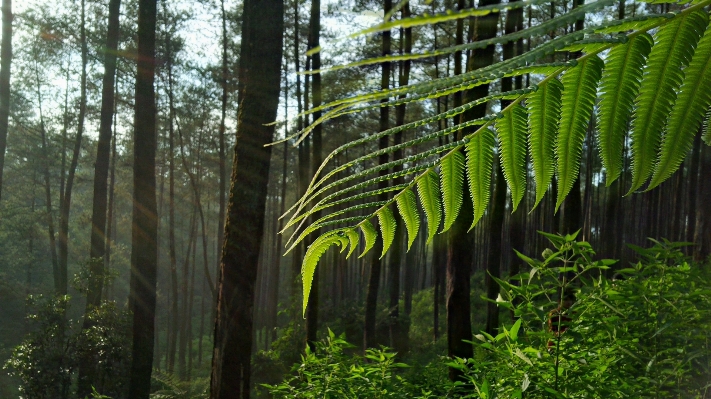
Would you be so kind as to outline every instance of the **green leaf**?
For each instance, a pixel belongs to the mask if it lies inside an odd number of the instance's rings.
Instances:
[[[441,215],[440,192],[436,174],[430,170],[417,183],[417,190],[421,204],[427,218],[428,234],[427,244],[429,243],[436,233],[441,221]]]
[[[364,220],[360,225],[362,233],[363,233],[365,241],[365,247],[363,251],[359,256],[359,258],[363,257],[364,255],[372,249],[375,244],[376,240],[378,236],[377,231],[369,220]]]
[[[333,245],[342,245],[342,238],[344,237],[339,236],[339,230],[334,230],[319,236],[308,248],[303,259],[301,275],[302,273],[303,295],[302,315],[304,317],[312,285],[314,273],[319,260],[326,251]]]
[[[444,210],[444,224],[442,232],[447,231],[455,221],[460,211],[463,199],[464,164],[465,158],[461,151],[456,151],[452,154],[444,157],[441,162],[440,174],[441,190],[443,198]]]
[[[561,100],[563,85],[558,79],[553,79],[539,86],[537,91],[531,94],[526,101],[529,112],[529,148],[533,166],[534,178],[536,185],[536,201],[533,209],[540,203],[547,190],[555,170],[554,160],[556,133],[561,109]]]
[[[685,77],[670,116],[668,125],[662,138],[661,148],[652,178],[647,190],[650,190],[660,184],[675,172],[692,147],[695,136],[704,119],[706,112],[711,105],[711,30],[707,26],[706,33],[698,44],[696,51],[689,65],[684,71]]]
[[[622,171],[624,142],[635,99],[639,91],[646,59],[650,52],[654,41],[651,36],[645,33],[631,39],[627,44],[613,48],[607,57],[600,85],[602,94],[599,105],[599,115],[597,119],[598,132],[597,137],[602,163],[606,170],[606,185],[608,186],[618,178]]]
[[[563,76],[562,81],[564,89],[562,97],[562,113],[556,145],[558,188],[558,195],[556,206],[557,211],[578,177],[583,144],[595,101],[597,85],[601,77],[604,64],[602,60],[595,55],[582,61],[574,68],[569,69]]]
[[[349,228],[344,231],[346,235],[348,238],[350,244],[350,248],[346,258],[350,258],[350,257],[357,248],[359,244],[360,240],[360,236],[358,232],[353,228]]]
[[[491,180],[493,164],[493,149],[495,145],[495,139],[494,132],[489,129],[482,129],[480,132],[472,136],[465,146],[467,161],[466,167],[470,194],[472,198],[474,209],[474,215],[473,222],[469,230],[475,226],[484,214],[490,200],[491,186]]]
[[[411,190],[407,190],[397,197],[396,201],[397,207],[406,227],[408,236],[408,251],[409,251],[419,231],[420,221],[419,213],[417,209],[415,194]]]
[[[394,216],[391,210],[387,207],[386,207],[377,212],[379,224],[382,236],[383,242],[382,252],[380,258],[384,257],[392,243],[394,239],[396,227],[396,221]]]
[[[511,193],[512,211],[516,210],[519,203],[523,197],[526,191],[526,150],[528,126],[527,125],[527,113],[525,108],[520,105],[515,105],[503,113],[503,118],[496,120],[495,127],[498,133],[499,141],[501,162],[505,179],[509,187]]]
[[[518,318],[509,331],[512,341],[517,341],[518,337],[518,334],[521,326],[522,320],[521,318]]]
[[[642,81],[639,95],[636,101],[636,110],[632,125],[632,183],[628,193],[632,193],[642,186],[654,171],[654,163],[657,158],[663,128],[671,111],[684,77],[683,70],[690,62],[696,46],[707,25],[708,18],[705,12],[697,11],[677,16],[659,29],[655,37],[656,43],[652,48]]]

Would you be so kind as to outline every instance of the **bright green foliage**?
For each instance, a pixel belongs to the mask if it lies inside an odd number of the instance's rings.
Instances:
[[[705,35],[699,42],[698,46],[689,66],[684,71],[685,77],[662,139],[661,149],[650,184],[647,190],[654,188],[674,173],[692,147],[694,138],[704,119],[706,110],[711,106],[711,29],[707,27]]]
[[[289,211],[292,215],[286,226],[294,226],[295,245],[313,231],[331,226],[336,229],[354,225],[364,227],[368,220],[383,217],[382,210],[405,200],[403,192],[415,187],[428,223],[428,243],[437,232],[444,217],[443,232],[451,227],[462,205],[463,177],[465,170],[474,206],[473,226],[483,217],[490,198],[492,161],[495,152],[492,126],[498,130],[502,163],[514,210],[526,191],[526,150],[530,150],[536,187],[536,206],[540,203],[555,172],[559,183],[556,205],[558,209],[578,177],[583,146],[590,129],[597,127],[597,142],[610,184],[622,171],[622,149],[627,139],[624,132],[632,112],[632,192],[640,187],[654,174],[653,186],[669,177],[685,157],[689,143],[705,109],[709,108],[709,39],[704,39],[697,50],[697,44],[708,25],[708,15],[703,9],[711,0],[703,0],[674,14],[636,16],[620,21],[604,21],[557,37],[512,58],[461,74],[353,96],[323,105],[324,117],[315,124],[339,115],[373,108],[434,99],[521,74],[545,74],[536,86],[487,96],[448,111],[386,131],[372,134],[339,147],[326,158],[306,193]],[[371,150],[373,141],[392,134],[414,129],[463,114],[474,106],[501,100],[511,101],[501,111],[421,135],[416,131],[413,140],[385,148]],[[363,149],[363,155],[329,169],[327,163],[347,149]],[[404,157],[375,167],[369,161],[380,155],[403,150]],[[308,215],[338,205],[338,209],[309,226],[304,223]],[[465,129],[469,134],[459,140],[437,145],[433,141]],[[566,52],[576,59],[545,64],[555,52]],[[580,10],[576,8],[545,23],[557,26]],[[373,228],[366,240],[366,252],[374,244],[378,234]],[[599,99],[600,108],[597,126],[591,126],[594,106]],[[414,221],[413,215],[404,215],[410,245],[413,236],[407,220]],[[390,199],[378,202],[377,195],[392,192]],[[313,124],[300,133],[302,139],[313,128]],[[408,176],[408,183],[396,183],[397,179]],[[504,43],[513,36],[492,39]],[[372,189],[384,182],[389,183],[386,188]],[[602,0],[595,7],[613,3]],[[401,165],[403,170],[386,173]],[[389,246],[384,235],[384,249]],[[466,161],[461,155],[464,148]]]
[[[492,167],[493,167],[493,149],[495,145],[495,139],[493,131],[489,129],[483,129],[477,134],[473,136],[465,146],[466,156],[466,167],[470,193],[473,201],[474,213],[473,222],[469,230],[475,226],[484,214],[490,199]]]
[[[520,105],[515,106],[504,112],[502,118],[496,121],[495,128],[498,133],[501,163],[504,175],[511,192],[511,198],[513,211],[515,211],[526,190],[526,167],[527,121],[527,113],[525,108]]]
[[[406,190],[396,199],[397,207],[406,227],[408,236],[408,251],[409,251],[419,231],[420,221],[419,213],[417,209],[415,194],[410,190]]]
[[[662,132],[684,78],[683,68],[689,64],[697,44],[708,23],[708,16],[705,12],[699,11],[678,16],[657,32],[655,40],[642,81],[639,95],[636,101],[636,110],[632,125],[632,185],[629,190],[630,193],[641,187],[654,171],[654,163],[658,156]]]
[[[463,196],[464,168],[465,158],[461,151],[457,151],[448,156],[443,158],[441,164],[440,177],[444,208],[444,224],[442,232],[449,230],[459,213],[462,204]]]
[[[360,237],[358,231],[354,229],[350,228],[351,229],[345,229],[344,232],[348,238],[350,247],[347,256],[347,258],[351,258],[350,257],[357,248],[359,244]]]
[[[301,272],[304,297],[303,298],[303,309],[304,315],[308,300],[312,284],[312,282],[316,267],[322,255],[333,245],[343,246],[343,239],[342,232],[338,230],[335,230],[320,236],[309,246],[305,254]]]
[[[602,94],[599,105],[599,113],[597,121],[598,132],[597,137],[602,163],[606,170],[606,182],[607,186],[617,179],[622,172],[623,150],[628,123],[632,114],[635,99],[638,94],[646,58],[651,50],[653,42],[652,38],[647,32],[633,38],[626,44],[612,49],[608,55],[600,84]]]
[[[427,218],[428,234],[428,238],[427,242],[429,243],[436,233],[441,221],[441,210],[439,186],[436,174],[429,170],[417,183],[417,189],[421,204]]]
[[[537,206],[543,198],[547,190],[555,170],[555,164],[549,160],[554,159],[557,127],[560,114],[561,101],[563,86],[558,79],[553,79],[538,86],[538,90],[527,98],[527,104],[529,112],[529,149],[531,156],[536,187],[536,201],[533,208]]]
[[[363,257],[366,253],[370,251],[375,244],[376,240],[378,236],[377,231],[369,221],[365,219],[360,225],[365,241],[365,247],[363,251],[359,256],[359,258]]]
[[[596,55],[581,61],[577,67],[569,69],[562,77],[563,88],[561,120],[556,145],[557,172],[558,184],[558,197],[556,201],[556,210],[558,209],[569,192],[578,176],[583,144],[595,101],[597,85],[601,77],[603,65],[603,61]]]
[[[382,252],[380,258],[384,257],[387,252],[393,241],[395,236],[396,224],[396,220],[391,210],[387,207],[382,209],[377,213],[380,230],[382,235],[383,243]]]

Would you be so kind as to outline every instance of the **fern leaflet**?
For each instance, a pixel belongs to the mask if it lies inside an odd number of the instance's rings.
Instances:
[[[465,147],[467,159],[467,163],[466,167],[470,194],[471,194],[474,208],[474,215],[473,222],[469,230],[475,226],[484,214],[490,199],[492,167],[493,167],[493,149],[495,145],[495,137],[493,131],[489,129],[484,129],[472,137]]]
[[[323,254],[333,245],[343,245],[343,237],[338,234],[342,233],[338,230],[335,230],[318,237],[308,248],[305,254],[302,266],[302,281],[304,297],[303,295],[302,317],[303,315],[304,317],[313,281],[313,278],[317,264]]]
[[[561,100],[563,85],[558,79],[553,79],[537,87],[537,91],[531,94],[527,100],[527,105],[529,112],[529,149],[531,156],[536,188],[536,200],[533,208],[537,207],[547,190],[555,170],[555,164],[549,160],[554,159],[557,126],[560,115]]]
[[[363,234],[365,241],[365,247],[363,251],[359,256],[359,258],[363,257],[364,255],[372,249],[375,244],[376,240],[378,236],[377,231],[369,220],[367,219],[360,223],[361,230]]]
[[[706,26],[708,17],[705,12],[697,11],[678,16],[666,25],[660,28],[655,37],[656,43],[652,48],[642,81],[639,95],[636,101],[637,110],[632,125],[632,183],[628,194],[642,186],[652,173],[657,156],[663,128],[672,108],[684,76],[683,68],[689,64],[697,43]]]
[[[450,156],[443,157],[440,170],[441,191],[443,196],[444,212],[444,224],[442,232],[448,231],[457,217],[461,208],[463,197],[464,167],[465,159],[461,151],[456,151]]]
[[[500,155],[503,172],[511,193],[512,211],[515,211],[526,190],[526,155],[527,133],[528,129],[527,124],[527,111],[522,105],[516,105],[503,113],[503,117],[495,122],[495,128],[498,133],[500,149]]]
[[[387,207],[383,207],[377,214],[379,225],[381,231],[383,243],[381,257],[380,255],[381,260],[385,255],[392,244],[395,236],[396,224],[396,220],[391,210]]]
[[[672,112],[662,140],[659,156],[651,181],[647,190],[651,190],[665,180],[675,172],[692,147],[694,138],[705,117],[705,112],[711,105],[711,29],[707,28],[706,33],[699,43],[695,53],[688,67],[684,71],[685,77]]]
[[[417,189],[421,204],[427,218],[428,234],[427,244],[429,243],[436,233],[439,227],[441,220],[440,192],[436,174],[430,170],[417,183]]]
[[[396,203],[400,214],[403,219],[408,235],[408,251],[409,251],[419,231],[420,221],[419,213],[417,209],[415,193],[408,189],[396,198]]]
[[[631,39],[627,44],[615,47],[610,52],[607,58],[600,85],[602,94],[599,106],[599,115],[597,121],[598,132],[597,137],[602,163],[606,170],[606,182],[608,186],[618,178],[622,171],[624,142],[628,124],[635,100],[640,88],[645,60],[652,48],[653,40],[649,34],[644,33]]]
[[[556,212],[578,178],[583,142],[591,116],[596,96],[597,85],[602,75],[603,61],[596,55],[581,61],[577,67],[570,69],[563,75],[562,82],[564,88],[562,98],[562,112],[556,144],[557,171],[558,181],[558,197],[556,203]]]

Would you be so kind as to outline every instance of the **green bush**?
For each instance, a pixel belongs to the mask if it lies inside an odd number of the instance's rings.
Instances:
[[[421,357],[410,354],[406,359],[418,365],[410,367],[395,360],[395,353],[386,349],[371,349],[363,356],[350,353],[352,346],[329,330],[329,337],[318,345],[315,352],[307,351],[281,384],[264,385],[275,398],[430,398],[453,397],[491,399],[518,398],[708,398],[711,359],[708,342],[711,337],[711,292],[708,288],[709,270],[689,263],[679,249],[686,244],[654,241],[654,246],[647,249],[633,247],[641,258],[636,264],[618,270],[615,279],[606,278],[615,260],[594,260],[595,253],[588,243],[575,241],[575,235],[561,236],[545,234],[552,244],[538,260],[518,254],[529,267],[507,281],[497,280],[503,290],[495,302],[511,316],[494,337],[483,332],[472,337],[475,356],[470,359],[442,359],[423,364],[417,360],[436,358],[433,350],[443,351],[443,346],[431,343],[431,326],[417,322],[433,309],[424,303],[433,293],[427,292],[413,298],[412,342],[430,342]],[[462,379],[454,383],[448,381],[446,366],[462,370]],[[575,299],[569,302],[562,300],[574,294]]]

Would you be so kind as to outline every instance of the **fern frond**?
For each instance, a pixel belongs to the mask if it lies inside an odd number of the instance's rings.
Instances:
[[[347,260],[352,255],[359,245],[360,241],[360,236],[358,231],[353,228],[350,228],[343,230],[347,237],[350,245],[348,254],[346,256]]]
[[[396,224],[396,220],[392,212],[389,207],[382,207],[377,214],[379,225],[381,232],[383,242],[382,251],[380,258],[384,257],[390,247],[391,246],[395,236]]]
[[[454,222],[459,213],[462,204],[463,198],[464,166],[465,160],[464,155],[460,152],[456,152],[451,156],[446,157],[441,160],[440,174],[441,190],[443,198],[444,218],[444,224],[442,233],[448,230]]]
[[[418,233],[420,224],[420,217],[417,208],[415,195],[409,188],[396,198],[396,202],[398,210],[404,222],[407,231],[408,239],[408,251],[409,251]]]
[[[665,180],[675,172],[692,147],[695,136],[704,119],[706,110],[711,106],[711,30],[707,26],[706,33],[699,42],[694,55],[689,65],[684,71],[685,76],[662,139],[661,148],[652,178],[647,190],[651,190]]]
[[[557,78],[538,86],[537,91],[531,94],[527,99],[527,107],[529,111],[529,149],[531,156],[536,187],[536,200],[533,208],[537,207],[547,190],[555,170],[555,164],[549,160],[554,159],[557,126],[560,116],[563,86]]]
[[[428,234],[427,244],[429,243],[436,233],[439,227],[441,220],[441,214],[440,193],[439,184],[436,173],[427,170],[425,177],[424,175],[417,183],[417,190],[421,204],[427,218]]]
[[[565,72],[562,78],[563,87],[562,102],[562,112],[556,144],[557,172],[558,180],[558,196],[556,206],[557,211],[578,177],[582,147],[589,122],[591,117],[596,95],[597,85],[601,77],[604,63],[597,55],[581,60],[578,66]]]
[[[603,94],[599,104],[599,115],[597,119],[597,137],[602,163],[606,170],[606,185],[608,186],[618,178],[622,171],[624,141],[628,123],[633,109],[635,99],[639,91],[642,78],[645,61],[651,50],[653,43],[652,37],[645,33],[631,39],[627,44],[615,47],[608,54],[600,85],[600,89]]]
[[[512,211],[516,210],[519,203],[526,191],[526,150],[528,126],[527,125],[527,111],[522,105],[516,105],[502,113],[503,117],[495,122],[495,128],[498,133],[500,150],[500,155],[503,172],[511,193]]]
[[[473,222],[469,230],[476,226],[478,222],[484,214],[490,199],[492,167],[493,167],[493,151],[495,144],[495,139],[494,132],[489,129],[484,129],[474,136],[466,143],[465,148],[467,160],[466,168],[470,194],[472,198],[474,209],[474,213]]]
[[[674,14],[669,13],[667,14],[656,14],[638,15],[621,20],[616,20],[611,22],[604,26],[599,27],[595,27],[594,32],[604,34],[626,32],[634,30],[640,30],[644,31],[649,26],[656,25],[663,19],[668,19],[674,17]]]
[[[324,253],[333,245],[343,245],[343,238],[340,230],[334,230],[323,234],[316,239],[308,248],[305,254],[302,266],[301,275],[302,273],[303,297],[302,316],[305,316],[305,312],[313,281],[313,278],[317,264]]]
[[[365,242],[365,247],[363,251],[359,256],[360,259],[362,257],[372,249],[376,242],[378,236],[377,231],[369,220],[366,219],[360,223],[361,230],[363,234]]]
[[[708,15],[701,10],[677,16],[659,29],[655,37],[656,43],[652,48],[642,81],[639,95],[636,102],[637,107],[632,124],[632,184],[628,193],[635,191],[644,184],[653,172],[663,129],[676,98],[676,93],[681,86],[684,75],[683,70],[690,62],[696,46],[707,25]]]

